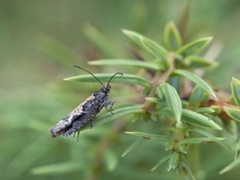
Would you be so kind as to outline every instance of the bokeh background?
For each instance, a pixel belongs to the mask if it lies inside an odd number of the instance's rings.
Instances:
[[[93,179],[178,179],[174,172],[166,172],[165,166],[153,172],[149,171],[162,156],[155,157],[156,153],[164,153],[164,149],[154,149],[158,145],[149,143],[141,146],[138,151],[123,158],[120,157],[127,147],[133,142],[133,138],[123,134],[103,152],[99,153],[103,137],[111,135],[111,123],[85,131],[81,134],[79,144],[73,137],[52,139],[49,132],[50,127],[61,119],[79,103],[100,87],[98,83],[86,84],[62,81],[64,78],[85,73],[71,67],[75,64],[80,65],[94,72],[115,72],[120,70],[115,68],[101,67],[102,68],[88,66],[86,61],[104,58],[132,57],[128,45],[129,40],[122,34],[121,29],[131,29],[163,43],[163,33],[165,24],[171,21],[175,22],[184,34],[184,41],[187,42],[201,37],[214,36],[210,57],[219,62],[220,66],[210,71],[206,75],[216,87],[229,91],[231,77],[240,78],[240,0],[217,1],[211,0],[207,1],[161,0],[121,0],[117,1],[107,0],[51,0],[32,1],[0,0],[0,6],[0,159],[0,179]],[[221,176],[217,174],[223,167],[232,161],[234,156],[227,153],[223,150],[218,150],[219,146],[210,145],[211,149],[203,145],[202,179],[237,179],[239,168]],[[124,99],[118,97],[116,93],[112,92],[111,96],[121,104],[125,103]],[[124,93],[126,98],[135,92],[130,89]],[[106,41],[106,45],[112,44],[112,46],[99,46],[99,42]],[[107,163],[99,164],[99,159],[104,159]]]

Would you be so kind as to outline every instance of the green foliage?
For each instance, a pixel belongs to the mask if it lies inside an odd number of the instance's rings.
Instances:
[[[147,38],[140,34],[132,31],[127,30],[123,30],[124,33],[132,40],[136,43],[141,46],[155,56],[157,61],[162,65],[157,67],[161,67],[164,71],[166,69],[168,65],[167,56],[167,52],[165,48],[164,48],[159,44],[148,38]]]
[[[0,128],[0,166],[2,179],[37,180],[49,179],[53,180],[82,179],[104,180],[115,179],[147,180],[166,179],[197,179],[201,180],[216,179],[238,179],[239,175],[239,96],[239,37],[239,0],[223,1],[209,1],[205,3],[201,1],[104,1],[93,0],[87,1],[57,1],[35,1],[31,3],[22,3],[22,1],[1,1],[0,29],[1,63],[0,69],[1,97],[0,109],[1,115]],[[65,138],[61,137],[52,139],[48,129],[102,86],[91,77],[79,77],[78,83],[74,80],[62,81],[63,78],[86,73],[72,67],[74,65],[79,65],[100,76],[104,83],[116,72],[124,72],[124,77],[113,79],[109,100],[115,100],[113,115],[103,109],[96,117],[93,128],[88,124],[81,129],[79,141],[72,137]],[[209,48],[198,49],[189,49],[195,53],[185,55],[177,53],[181,48],[200,38],[214,36]],[[217,99],[187,76],[173,73],[177,70],[183,70],[198,76],[209,84]],[[122,27],[134,31],[137,43],[121,32]],[[166,85],[170,92],[161,93],[160,85]],[[132,132],[148,136],[137,136],[123,132]],[[154,137],[164,137],[163,139],[149,138]],[[169,20],[174,21],[169,23],[164,27]]]
[[[156,63],[145,62],[143,61],[139,61],[128,59],[101,59],[103,60],[91,61],[88,63],[91,65],[100,65],[105,66],[103,65],[112,66],[120,66],[118,65],[129,67],[133,66],[134,67],[139,67],[143,68],[158,71],[156,70],[160,70],[160,69],[156,64]]]
[[[165,31],[164,38],[166,46],[169,49],[175,51],[181,47],[182,45],[182,39],[180,34],[178,30],[173,22],[171,22],[166,26]]]
[[[163,93],[163,97],[166,99],[167,104],[171,110],[172,113],[177,122],[176,126],[179,127],[183,126],[182,125],[181,121],[182,111],[182,106],[180,98],[177,93],[176,89],[172,86],[167,83],[162,83],[161,85],[160,83],[159,90]],[[160,99],[162,96],[159,96]],[[159,94],[158,91],[157,93]]]
[[[222,130],[222,128],[212,120],[208,117],[193,111],[187,109],[183,109],[183,120],[189,123],[200,126],[201,127],[210,128],[220,130]]]
[[[128,30],[122,30],[131,40],[150,54],[154,56],[153,58],[143,58],[143,60],[133,59],[105,59],[92,61],[88,64],[103,66],[128,67],[137,67],[145,70],[145,74],[137,75],[124,73],[123,77],[115,77],[112,82],[127,83],[143,86],[147,91],[142,93],[147,95],[142,105],[138,103],[116,108],[114,117],[108,113],[103,113],[96,118],[96,125],[98,125],[115,120],[127,115],[134,115],[135,118],[133,122],[140,124],[144,121],[155,126],[164,127],[165,131],[159,130],[154,133],[141,131],[134,128],[134,131],[127,131],[126,134],[136,136],[137,140],[125,150],[122,156],[125,156],[131,152],[133,152],[145,141],[155,141],[160,143],[159,150],[163,145],[168,153],[160,159],[158,163],[151,169],[153,171],[160,167],[163,163],[168,162],[168,170],[177,170],[177,172],[182,172],[186,176],[193,179],[198,179],[197,175],[191,170],[196,168],[188,158],[192,155],[191,147],[199,148],[197,145],[216,142],[226,148],[231,149],[229,146],[236,146],[236,141],[224,146],[221,142],[227,138],[226,133],[228,134],[226,121],[240,121],[240,109],[230,101],[224,104],[219,100],[216,99],[216,95],[212,87],[201,77],[195,73],[195,68],[205,68],[213,67],[217,64],[213,61],[194,55],[207,46],[211,41],[212,37],[201,38],[183,45],[181,36],[173,21],[166,26],[164,36],[166,47],[136,32]],[[233,79],[232,84],[232,91],[234,102],[239,105],[239,92],[240,84],[238,80]],[[106,165],[110,171],[117,166],[116,159],[112,153],[106,155]],[[88,75],[81,75],[64,79],[66,80],[86,82],[92,82],[95,80]],[[111,74],[95,74],[102,82],[107,82]],[[225,172],[236,166],[236,162],[224,169],[221,173]],[[214,113],[216,109],[220,109],[218,113]],[[185,90],[190,87],[190,92]],[[151,79],[143,78],[145,77],[151,77]],[[223,134],[219,131],[225,131]],[[190,83],[194,82],[195,86]],[[205,132],[209,130],[209,134]]]
[[[179,48],[177,52],[181,55],[185,57],[191,55],[195,54],[196,53],[202,49],[209,44],[209,43],[212,39],[212,37],[205,37],[207,38],[202,38],[194,41],[183,46],[184,47]]]

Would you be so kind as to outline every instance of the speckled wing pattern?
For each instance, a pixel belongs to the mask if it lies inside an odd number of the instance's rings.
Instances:
[[[103,107],[108,107],[106,106],[111,105],[110,109],[108,111],[112,112],[112,107],[114,103],[114,101],[109,101],[108,99],[108,95],[109,91],[105,92],[103,87],[102,89],[93,94],[89,97],[82,103],[79,105],[71,112],[50,129],[51,134],[52,132],[52,137],[56,137],[60,135],[62,135],[66,137],[76,132],[85,124],[89,121],[93,121],[93,118],[100,112]]]

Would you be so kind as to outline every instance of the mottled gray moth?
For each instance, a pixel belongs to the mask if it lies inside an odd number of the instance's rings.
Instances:
[[[62,135],[66,137],[77,132],[79,136],[80,128],[85,124],[90,121],[91,123],[91,127],[93,127],[93,120],[98,113],[100,112],[103,107],[105,107],[108,112],[112,113],[113,109],[112,109],[114,102],[114,100],[110,100],[108,99],[109,93],[111,88],[110,83],[114,76],[118,75],[119,73],[122,77],[123,74],[119,72],[115,73],[109,80],[107,84],[103,84],[97,77],[87,70],[82,68],[78,66],[73,66],[85,71],[93,76],[102,86],[102,88],[98,91],[97,91],[86,99],[85,101],[80,104],[71,112],[50,129],[53,138],[58,137],[56,136]],[[107,107],[110,106],[109,108]]]

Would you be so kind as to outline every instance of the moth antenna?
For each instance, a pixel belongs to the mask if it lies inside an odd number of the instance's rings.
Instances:
[[[114,74],[109,80],[107,84],[107,86],[108,86],[112,79],[118,74],[122,75],[119,77],[123,76],[123,73],[119,72],[118,72]]]
[[[73,66],[76,67],[88,73],[94,77],[101,85],[104,85],[94,74],[87,70],[79,66],[75,65]]]

